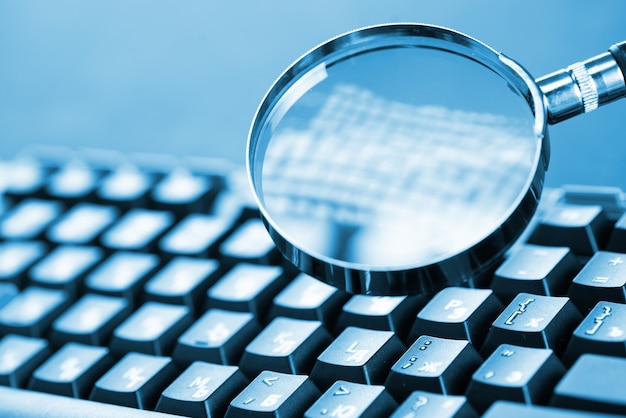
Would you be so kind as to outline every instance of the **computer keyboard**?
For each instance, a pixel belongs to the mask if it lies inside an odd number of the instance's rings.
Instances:
[[[626,207],[622,190],[604,187],[570,187],[546,190],[536,218],[483,288],[449,287],[433,295],[385,297],[350,295],[296,271],[281,258],[260,221],[241,168],[221,161],[197,158],[181,159],[147,155],[121,156],[114,153],[38,149],[0,163],[0,416],[195,416],[366,417],[381,416],[406,417],[576,417],[626,413]]]

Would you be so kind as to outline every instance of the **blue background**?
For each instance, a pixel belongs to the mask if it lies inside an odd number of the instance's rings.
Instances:
[[[0,157],[8,158],[29,143],[115,148],[125,151],[145,151],[225,157],[244,165],[246,134],[259,101],[276,77],[296,58],[325,39],[361,26],[385,22],[414,21],[448,26],[474,36],[522,64],[535,78],[607,50],[612,43],[626,39],[626,2],[622,0],[602,1],[469,1],[465,0],[407,1],[322,0],[318,1],[184,1],[116,0],[96,1],[66,0],[48,1],[0,0]],[[626,190],[626,99],[550,128],[553,156],[546,184],[554,186],[565,183],[618,185]]]

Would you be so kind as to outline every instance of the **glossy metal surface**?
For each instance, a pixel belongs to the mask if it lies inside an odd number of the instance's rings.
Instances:
[[[247,167],[265,224],[281,252],[300,270],[353,293],[384,294],[429,293],[448,285],[471,282],[490,270],[523,230],[537,206],[548,161],[548,144],[542,96],[529,74],[511,60],[470,37],[445,28],[414,24],[396,24],[364,28],[338,37],[314,49],[291,66],[273,85],[258,109],[249,134]]]

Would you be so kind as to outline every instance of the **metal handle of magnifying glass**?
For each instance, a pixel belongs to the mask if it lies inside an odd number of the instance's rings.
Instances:
[[[612,45],[608,52],[593,57],[585,61],[573,64],[566,68],[555,72],[538,79],[537,83],[544,94],[545,102],[548,112],[548,123],[554,124],[574,116],[591,111],[600,106],[626,96],[626,41]]]

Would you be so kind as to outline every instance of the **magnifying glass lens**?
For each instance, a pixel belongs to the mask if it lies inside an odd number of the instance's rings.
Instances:
[[[429,45],[376,46],[322,57],[292,79],[270,101],[256,130],[251,167],[254,188],[264,215],[273,233],[310,258],[328,264],[320,276],[327,275],[335,268],[367,272],[410,271],[444,262],[481,243],[504,223],[518,207],[535,178],[541,151],[541,141],[536,132],[534,114],[526,97],[500,74],[468,56]]]

